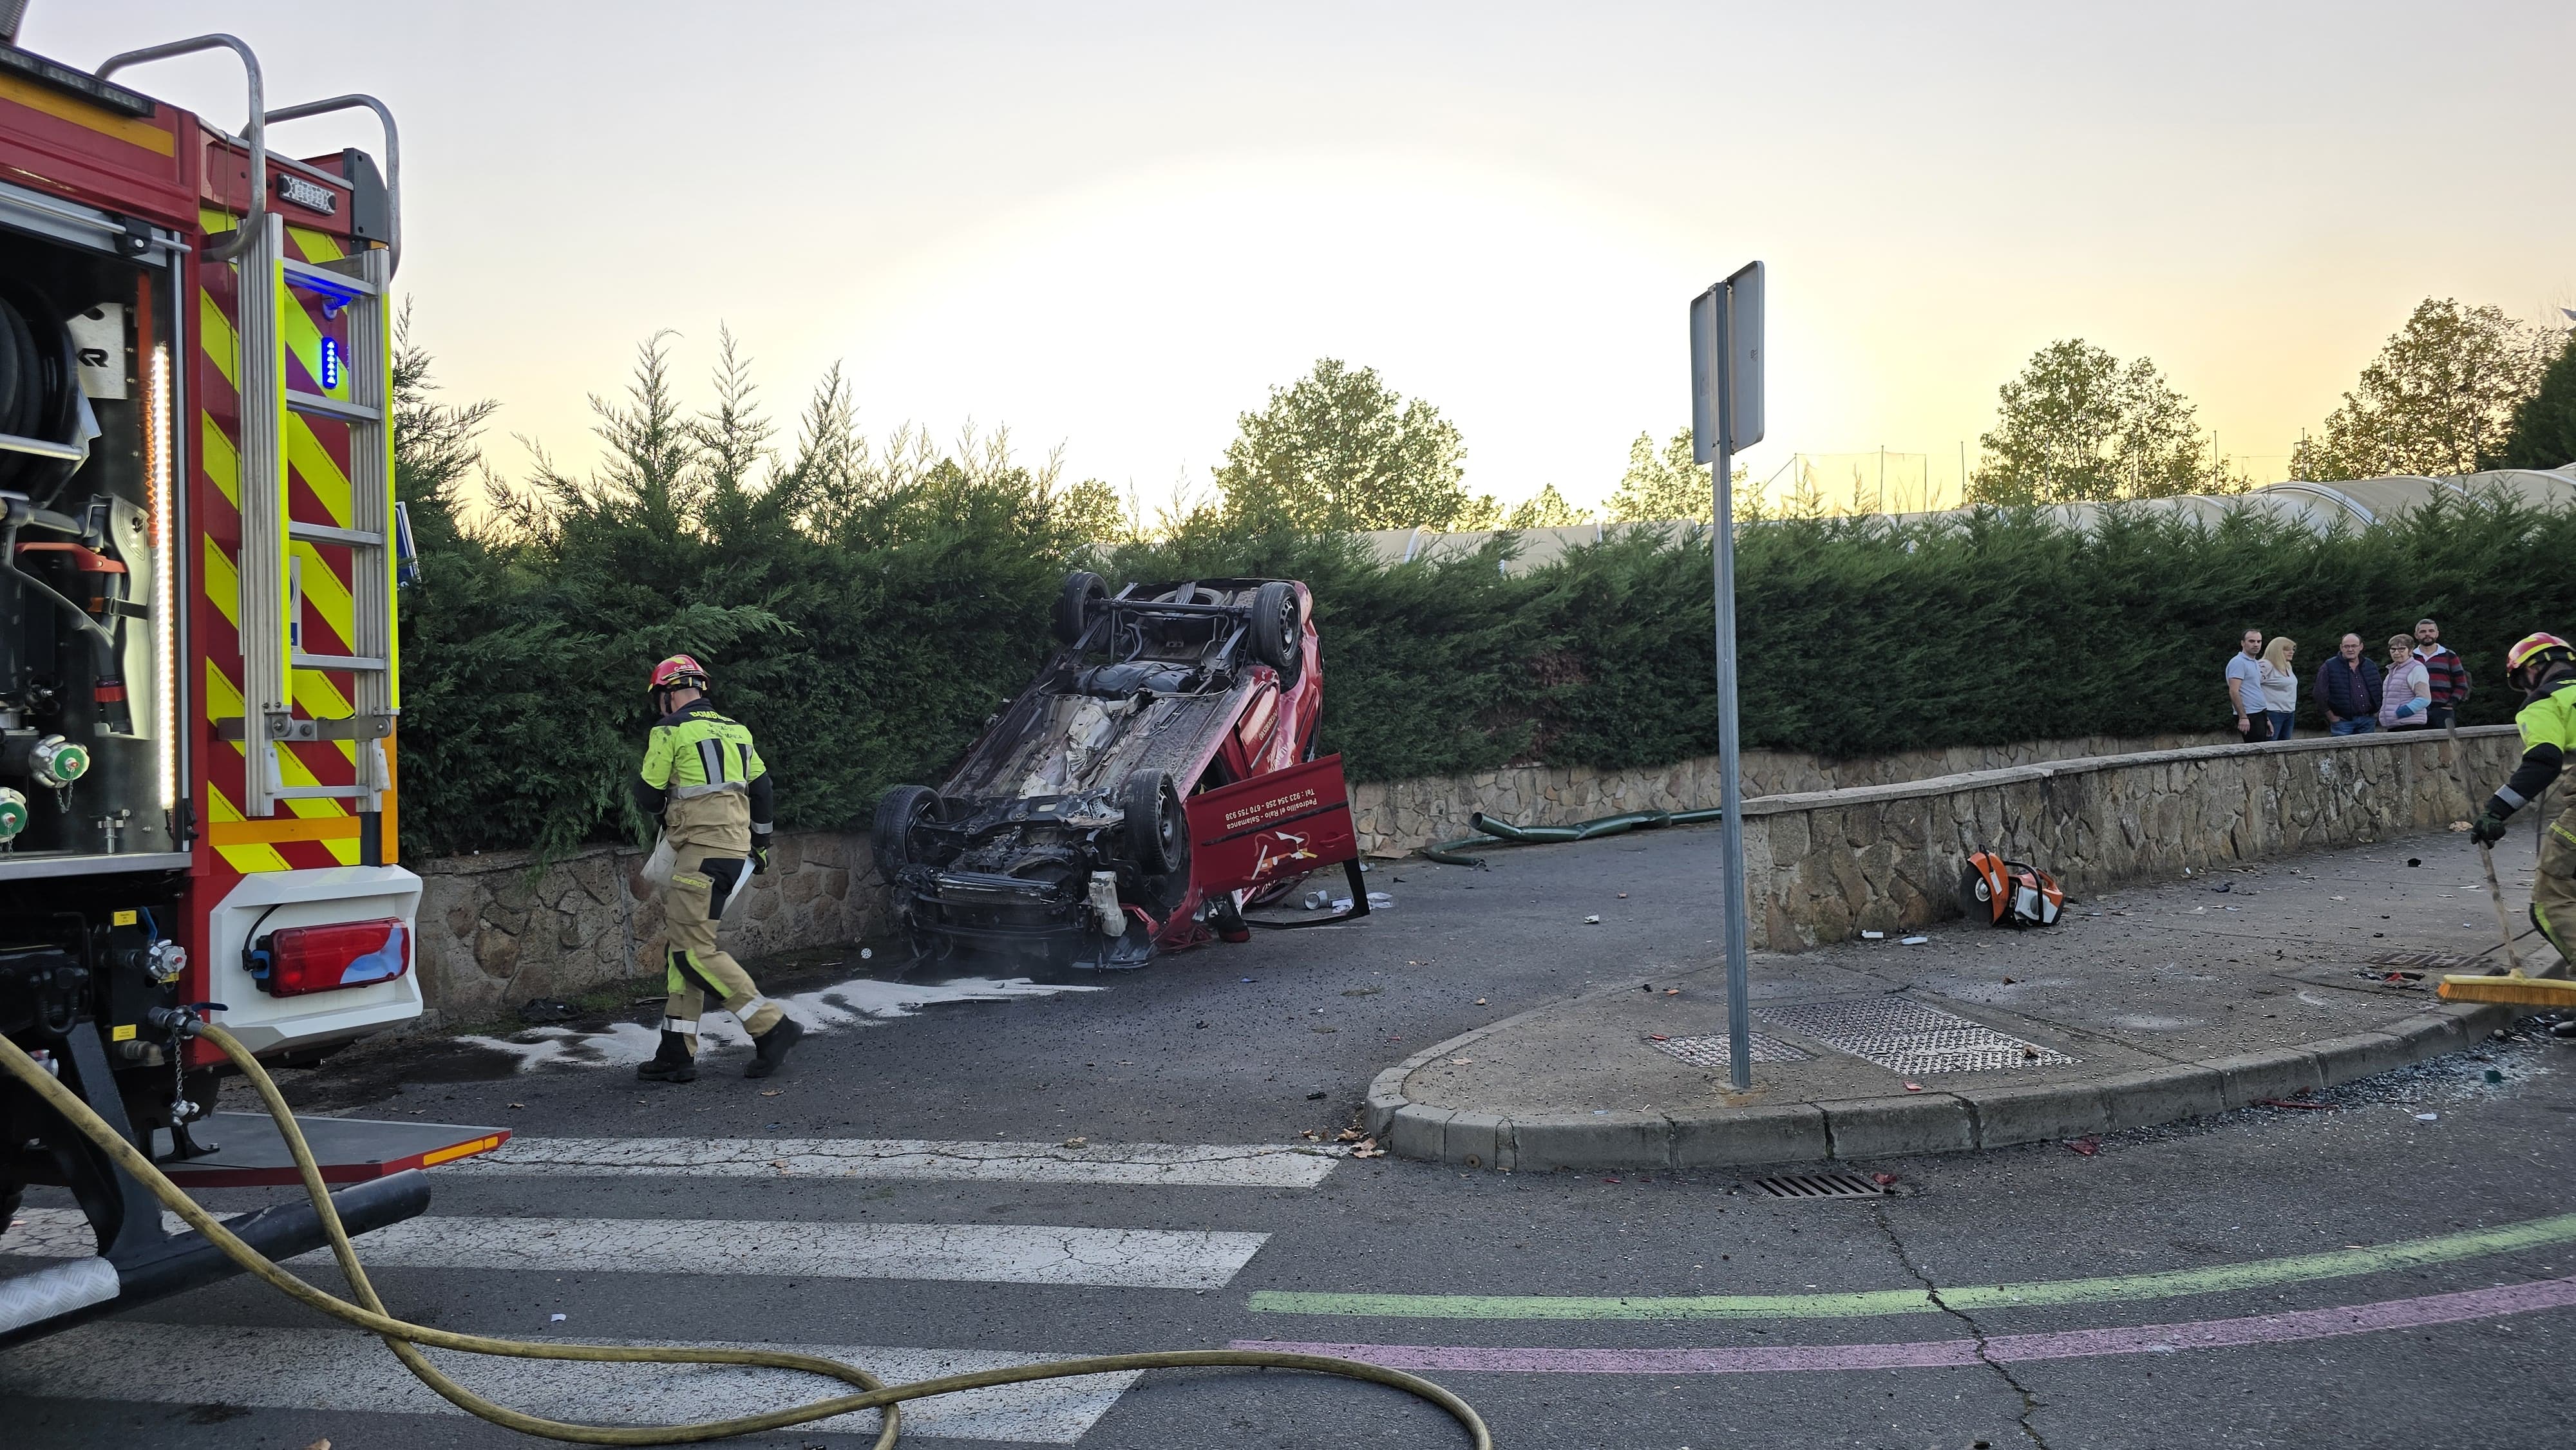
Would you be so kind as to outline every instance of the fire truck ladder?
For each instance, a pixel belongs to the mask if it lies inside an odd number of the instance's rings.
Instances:
[[[390,414],[391,384],[384,295],[391,278],[391,252],[369,247],[338,266],[312,265],[287,256],[283,220],[271,212],[240,264],[241,522],[239,629],[248,740],[256,729],[243,812],[251,818],[267,817],[281,800],[353,798],[367,815],[379,812],[391,776],[384,746],[398,715]],[[291,518],[284,442],[290,414],[341,421],[349,431],[350,516],[346,527]],[[293,543],[347,550],[351,556],[352,654],[318,654],[301,648],[301,575],[291,559]],[[282,316],[305,295],[321,297],[328,312],[346,311],[349,363],[333,394],[289,388]],[[344,740],[356,742],[356,780],[351,785],[288,785],[281,775],[280,749],[293,741]],[[337,719],[296,718],[293,707],[296,671],[346,672],[354,676],[353,714]]]
[[[267,817],[281,801],[321,798],[351,799],[368,822],[361,832],[362,860],[376,861],[381,834],[372,827],[391,779],[386,747],[399,715],[396,612],[396,506],[393,495],[391,338],[385,304],[400,248],[398,138],[387,108],[368,96],[345,96],[266,113],[272,123],[355,107],[374,111],[386,134],[390,245],[363,248],[342,261],[316,265],[289,256],[282,219],[272,212],[259,217],[260,234],[240,259],[241,532],[239,616],[246,742],[253,739],[243,813],[253,819]],[[337,421],[349,429],[350,516],[345,526],[292,518],[284,444],[291,415]],[[315,653],[302,648],[301,572],[292,553],[297,544],[348,551],[352,610],[350,655]],[[320,378],[328,393],[290,388],[283,320],[308,297],[320,299],[326,315],[347,314],[347,361],[336,378]],[[281,753],[290,742],[353,741],[356,771],[350,785],[289,785],[282,776]],[[353,675],[352,714],[338,718],[298,718],[293,711],[298,670]]]

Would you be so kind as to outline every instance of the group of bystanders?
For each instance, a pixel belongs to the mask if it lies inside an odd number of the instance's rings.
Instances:
[[[2468,672],[2459,654],[2440,643],[2439,625],[2430,618],[2418,621],[2411,634],[2397,634],[2388,639],[2386,666],[2369,658],[2359,634],[2344,634],[2337,653],[2318,666],[2314,692],[2332,736],[2449,727],[2471,691]],[[2223,678],[2238,735],[2248,742],[2290,739],[2296,721],[2299,681],[2294,668],[2296,642],[2285,635],[2266,641],[2260,629],[2249,629],[2242,635],[2239,652],[2228,661]]]

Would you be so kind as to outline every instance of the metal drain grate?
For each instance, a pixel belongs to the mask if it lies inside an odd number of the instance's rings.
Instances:
[[[2409,969],[2427,972],[2455,972],[2465,969],[2480,959],[2480,955],[2450,955],[2428,952],[2395,951],[2367,958],[2367,965],[2391,969]]]
[[[1731,1066],[1730,1041],[1726,1034],[1677,1037],[1651,1041],[1650,1045],[1690,1065],[1711,1069],[1725,1069]],[[1751,1058],[1754,1063],[1783,1063],[1809,1060],[1810,1055],[1791,1045],[1763,1034],[1751,1034]]]
[[[1766,1197],[1804,1200],[1874,1198],[1887,1196],[1889,1190],[1869,1178],[1854,1173],[1829,1172],[1825,1173],[1786,1175],[1755,1180],[1752,1187]]]
[[[1769,1024],[1815,1039],[1835,1049],[1907,1075],[1999,1070],[2069,1064],[2076,1059],[1921,1003],[1896,997],[1769,1006],[1755,1010]]]

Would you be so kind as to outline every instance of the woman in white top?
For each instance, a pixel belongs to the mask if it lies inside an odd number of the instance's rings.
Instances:
[[[2298,681],[2293,665],[2296,643],[2289,636],[2279,636],[2272,639],[2261,657],[2259,679],[2265,707],[2271,722],[2273,740],[2290,740],[2296,712]]]
[[[2392,636],[2389,644],[2390,660],[2383,683],[2382,702],[2377,719],[2382,730],[2411,730],[2424,728],[2429,724],[2430,692],[2428,669],[2415,657],[2415,644],[2412,635]]]

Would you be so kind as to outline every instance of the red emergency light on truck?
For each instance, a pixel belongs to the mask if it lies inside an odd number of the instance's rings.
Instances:
[[[398,140],[386,107],[356,94],[270,110],[256,56],[237,38],[217,35],[126,53],[85,72],[0,42],[0,1026],[182,1181],[293,1181],[264,1118],[207,1123],[219,1054],[176,1030],[181,1011],[211,1012],[264,1058],[303,1064],[421,1012],[413,955],[421,880],[397,862],[398,586],[406,535],[393,494],[389,290],[401,252]],[[66,1322],[37,1308],[102,1312],[230,1270],[190,1237],[163,1239],[157,1207],[25,1089],[0,1085],[0,1227],[30,1183],[68,1186],[93,1222],[112,1274],[59,1285],[0,1279],[0,1343]],[[368,1180],[344,1210],[356,1228],[418,1213],[427,1189],[389,1174],[491,1132],[434,1129],[401,1140],[339,1128],[335,1178]],[[232,51],[245,69],[248,115],[240,136],[128,87],[128,71],[198,51]],[[353,109],[382,122],[384,165],[355,148],[300,160],[270,150],[270,127]],[[269,1225],[275,1251],[321,1236],[307,1209]]]

